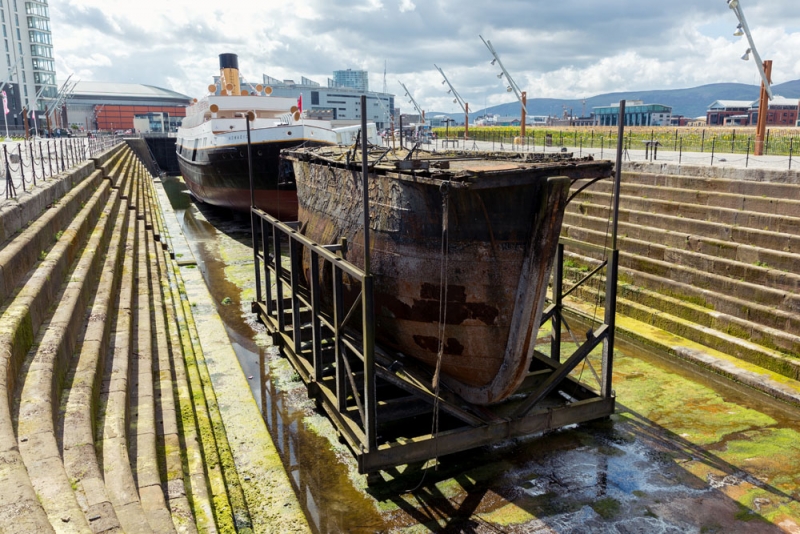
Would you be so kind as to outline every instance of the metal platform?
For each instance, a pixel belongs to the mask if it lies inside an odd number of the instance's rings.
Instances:
[[[370,473],[531,434],[608,416],[614,412],[615,400],[611,387],[613,327],[607,320],[584,335],[582,345],[563,361],[537,351],[527,378],[517,392],[504,402],[489,406],[473,406],[442,387],[438,399],[431,385],[433,370],[398,353],[391,354],[375,344],[371,277],[346,260],[346,243],[322,246],[310,241],[297,231],[297,223],[283,223],[260,210],[252,209],[257,289],[253,308],[307,387],[309,396],[326,413],[357,460],[360,473]],[[562,272],[564,246],[587,246],[566,240],[560,243],[554,270],[554,296],[541,321],[553,321],[550,354],[559,355],[562,349],[562,298],[600,271],[596,270],[566,292],[562,290]],[[584,374],[596,383],[580,381],[572,373],[600,343],[605,345],[602,369]],[[332,306],[322,306],[318,269],[330,269],[333,299]],[[344,310],[343,277],[362,290],[351,310]],[[616,253],[608,261],[608,283],[616,287]],[[310,287],[303,274],[303,252],[310,258]],[[613,314],[615,291],[606,291],[606,311]],[[438,409],[438,431],[434,431],[433,418]]]

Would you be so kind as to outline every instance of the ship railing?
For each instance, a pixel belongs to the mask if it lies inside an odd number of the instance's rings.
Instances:
[[[296,222],[282,222],[257,208],[251,208],[256,281],[256,298],[252,308],[273,336],[273,343],[288,349],[283,351],[308,387],[310,397],[338,419],[336,423],[348,445],[360,453],[368,453],[376,448],[376,419],[374,348],[374,306],[371,276],[346,259],[347,241],[329,245],[319,245],[301,234]],[[332,302],[323,303],[324,294],[331,295]],[[306,264],[307,277],[302,275]]]
[[[77,137],[55,138],[32,140],[9,141],[2,143],[2,165],[4,165],[5,185],[5,199],[11,199],[36,187],[43,182],[53,179],[58,175],[79,165],[96,155],[122,142],[121,138],[109,136],[100,138]]]

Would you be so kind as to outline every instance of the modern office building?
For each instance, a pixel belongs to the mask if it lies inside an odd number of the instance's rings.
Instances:
[[[669,126],[672,115],[672,107],[659,104],[645,104],[639,100],[626,101],[625,110],[625,126]],[[594,119],[594,126],[615,126],[618,124],[619,108],[619,103],[613,103],[608,106],[598,107],[593,108]]]
[[[774,95],[772,100],[768,100],[768,111],[766,121],[766,126],[779,126],[790,127],[795,125],[800,117],[798,115],[798,99],[794,98],[786,98],[778,95]],[[749,116],[749,124],[754,125],[757,123],[759,110],[759,99],[751,103],[747,112]]]
[[[150,131],[175,132],[185,114],[185,109],[193,100],[189,97],[170,90],[148,85],[125,83],[79,81],[67,101],[65,116],[66,120],[62,127],[84,130],[122,131],[136,129],[141,131],[146,123]],[[135,123],[136,118],[141,119]]]
[[[318,118],[332,121],[334,125],[358,124],[361,120],[360,96],[365,93],[367,97],[367,120],[375,123],[379,130],[390,127],[395,98],[393,94],[374,92],[355,87],[335,86],[324,87],[312,80],[302,77],[300,83],[290,80],[279,80],[264,74],[263,84],[272,88],[272,96],[297,98],[302,95],[303,110],[309,118]]]
[[[21,106],[29,110],[45,110],[57,93],[55,70],[48,4],[47,0],[0,0],[0,23],[2,27],[4,41],[5,63],[4,68],[0,68],[0,75],[4,81],[13,82],[16,86],[14,97]]]
[[[368,71],[354,70],[349,69],[345,70],[338,70],[333,72],[334,76],[333,80],[328,83],[329,87],[347,87],[365,93],[369,91]]]
[[[748,112],[751,106],[752,101],[724,100],[717,100],[708,107],[706,117],[706,124],[710,126],[730,124],[732,122],[738,122],[740,125],[743,117],[745,126],[748,120]]]

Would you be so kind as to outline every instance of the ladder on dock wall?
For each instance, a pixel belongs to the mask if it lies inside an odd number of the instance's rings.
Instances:
[[[256,298],[251,307],[304,382],[309,396],[334,424],[340,436],[357,460],[359,472],[372,474],[404,464],[434,459],[440,456],[609,416],[614,412],[615,400],[612,385],[614,325],[618,253],[612,249],[606,262],[564,292],[563,283],[564,248],[592,246],[566,239],[559,242],[553,280],[553,296],[541,322],[552,321],[551,357],[537,350],[527,377],[517,392],[504,402],[488,406],[473,406],[442,386],[438,396],[431,385],[433,370],[400,354],[391,353],[376,344],[372,277],[346,259],[347,242],[320,246],[303,236],[297,222],[284,223],[255,207],[251,209],[256,287]],[[606,268],[605,316],[596,328],[589,329],[582,343],[562,360],[563,343],[561,329],[565,324],[563,299]],[[603,344],[601,372],[576,376],[575,369],[588,358],[590,353]],[[350,309],[345,308],[345,276],[358,295]],[[322,303],[323,286],[319,275],[322,268],[332,275],[324,278],[333,302]],[[303,274],[303,255],[308,259],[308,282]],[[432,432],[431,418],[439,417],[438,431]],[[367,480],[377,482],[377,476]]]

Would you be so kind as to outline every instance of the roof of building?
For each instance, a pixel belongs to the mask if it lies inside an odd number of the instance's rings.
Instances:
[[[188,103],[192,101],[191,97],[166,89],[149,85],[130,83],[79,81],[76,85],[72,96],[81,97],[96,97],[130,99],[130,98],[139,99],[174,100]]]
[[[734,108],[749,108],[751,105],[751,101],[729,100],[717,100],[710,105],[707,109],[714,109],[714,110]]]
[[[777,95],[773,95],[773,99],[768,101],[768,107],[778,106],[782,106],[797,107],[800,101],[796,98],[788,98],[781,96]],[[749,107],[753,108],[757,108],[759,105],[759,100],[754,100],[756,101],[751,102]]]

